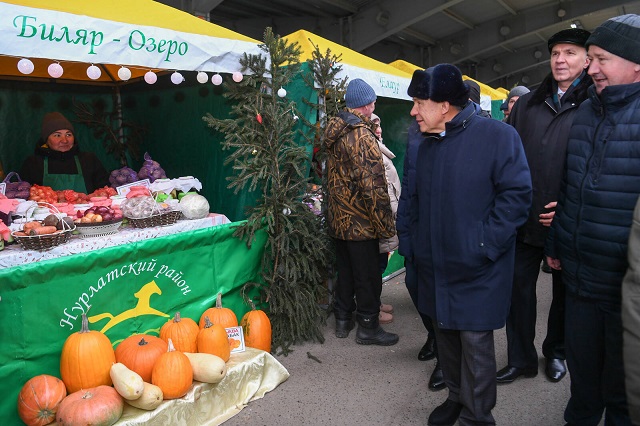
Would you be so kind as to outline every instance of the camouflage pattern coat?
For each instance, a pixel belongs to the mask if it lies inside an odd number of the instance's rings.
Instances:
[[[368,118],[351,109],[346,109],[330,119],[325,132],[325,142],[328,152],[327,165],[328,223],[330,235],[338,240],[359,241],[392,237],[395,233],[394,221],[389,198],[382,155],[373,130],[373,125]]]

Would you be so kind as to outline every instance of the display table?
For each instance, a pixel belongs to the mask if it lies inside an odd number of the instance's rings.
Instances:
[[[135,408],[126,403],[123,415],[116,425],[170,425],[174,426],[213,425],[219,425],[241,411],[248,402],[261,398],[268,392],[274,389],[289,377],[288,371],[269,353],[257,349],[247,348],[245,352],[233,354],[227,364],[227,372],[225,378],[218,384],[195,383],[185,397],[173,400],[164,401],[159,407],[150,412]]]
[[[187,229],[183,227],[198,225],[192,221],[180,221],[172,226],[142,230],[124,230],[116,235],[123,243],[93,250],[88,245],[90,240],[73,240],[64,245],[79,245],[74,252],[57,257],[22,263],[16,266],[0,268],[0,321],[4,325],[0,334],[0,396],[0,416],[5,424],[19,424],[16,408],[17,396],[23,384],[37,374],[49,374],[60,378],[59,363],[61,350],[67,336],[79,331],[83,313],[87,315],[90,329],[102,332],[109,338],[114,347],[125,338],[136,333],[159,335],[159,328],[177,313],[197,321],[207,308],[214,306],[217,294],[222,293],[224,306],[233,310],[239,318],[250,309],[242,299],[241,291],[244,284],[261,280],[261,265],[267,233],[259,232],[250,248],[242,241],[233,236],[236,224],[232,223],[214,226],[210,223],[199,229]],[[10,257],[23,250],[13,249],[1,254]],[[34,256],[48,256],[56,253],[52,252],[32,252]],[[255,290],[250,290],[247,295],[255,298]],[[143,239],[134,239],[134,234]]]
[[[82,238],[76,234],[68,242],[46,251],[24,250],[19,244],[13,244],[0,252],[0,268],[13,267],[28,263],[51,259],[128,243],[156,238],[162,236],[230,223],[229,219],[225,215],[212,213],[207,218],[192,220],[180,220],[175,224],[162,227],[143,228],[121,227],[117,233],[109,236]]]

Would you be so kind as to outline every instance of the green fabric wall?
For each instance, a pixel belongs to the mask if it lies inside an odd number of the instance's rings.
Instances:
[[[124,119],[147,126],[148,131],[140,152],[148,151],[152,158],[160,163],[170,178],[190,175],[199,179],[203,186],[201,193],[209,200],[211,211],[224,214],[232,221],[246,219],[245,208],[253,204],[257,194],[242,191],[237,195],[227,188],[228,184],[226,177],[232,174],[232,166],[223,164],[228,152],[223,151],[220,143],[225,136],[207,127],[202,118],[207,112],[219,118],[228,118],[230,106],[227,100],[222,96],[224,88],[210,83],[202,85],[195,83],[195,73],[184,73],[186,82],[178,86],[171,84],[168,74],[159,76],[157,84],[151,86],[143,82],[120,86]],[[6,173],[19,170],[25,158],[32,153],[40,134],[41,122],[45,113],[56,110],[61,112],[74,123],[77,139],[82,150],[95,152],[109,171],[120,167],[118,160],[103,149],[102,142],[94,139],[91,129],[75,121],[72,102],[74,98],[84,103],[103,105],[108,111],[113,108],[113,87],[33,82],[0,81],[0,159]],[[287,98],[296,101],[301,114],[308,116],[311,110],[299,99],[311,97],[312,91],[300,78],[287,87]],[[143,160],[131,160],[130,167],[138,171]]]
[[[407,130],[411,124],[415,119],[410,116],[410,111],[413,105],[412,102],[404,100],[385,98],[378,98],[376,102],[375,114],[381,118],[383,143],[397,156],[393,161],[400,178],[402,180],[405,153],[407,145]]]
[[[25,158],[32,154],[40,136],[42,119],[47,112],[54,111],[59,111],[74,123],[77,139],[81,150],[95,152],[108,170],[119,167],[118,161],[104,151],[101,141],[94,140],[91,130],[84,126],[74,122],[75,116],[72,111],[72,97],[83,103],[99,102],[108,109],[112,109],[112,88],[93,86],[79,86],[66,84],[7,81],[0,81],[0,159],[6,173],[13,171],[19,171]]]

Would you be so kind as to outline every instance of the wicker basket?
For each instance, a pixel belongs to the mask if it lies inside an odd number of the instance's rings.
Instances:
[[[172,211],[164,213],[150,216],[151,217],[134,219],[132,218],[127,218],[128,222],[135,228],[144,228],[160,226],[166,226],[175,224],[182,215],[181,211]]]
[[[97,223],[76,223],[76,227],[80,238],[84,238],[101,237],[111,235],[117,233],[122,223],[122,218],[117,220]]]
[[[59,245],[68,241],[76,227],[75,225],[71,226],[65,221],[61,221],[63,229],[53,234],[21,236],[16,234],[17,231],[12,232],[12,235],[17,242],[26,250],[31,250],[44,251],[49,250]],[[38,202],[37,206],[44,206],[58,213],[59,214],[58,208],[46,202]]]

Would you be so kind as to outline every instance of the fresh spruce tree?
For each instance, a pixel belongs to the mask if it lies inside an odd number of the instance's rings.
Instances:
[[[273,351],[288,354],[292,344],[310,340],[325,341],[320,327],[325,321],[326,317],[318,302],[324,290],[331,254],[330,240],[322,227],[322,217],[313,213],[303,201],[309,182],[308,172],[311,160],[304,144],[309,142],[309,136],[301,130],[307,128],[298,123],[300,115],[295,103],[287,99],[285,87],[294,79],[299,78],[300,68],[300,46],[296,43],[290,44],[267,28],[261,45],[264,55],[244,55],[240,62],[245,78],[240,82],[225,82],[225,96],[232,101],[231,119],[217,119],[208,114],[203,118],[208,125],[224,134],[223,149],[231,151],[225,164],[232,164],[234,175],[229,177],[229,186],[237,193],[242,190],[259,191],[260,195],[255,206],[251,207],[246,221],[239,225],[234,235],[246,240],[249,248],[257,232],[266,229],[267,239],[262,266],[263,282],[244,284],[258,287],[272,325],[272,345]]]
[[[311,59],[306,61],[310,72],[303,74],[304,82],[315,91],[317,102],[303,98],[303,102],[317,112],[314,116],[317,120],[315,124],[302,117],[304,124],[315,129],[314,139],[314,148],[315,154],[313,171],[317,174],[316,179],[322,181],[322,188],[326,187],[325,175],[321,172],[326,159],[326,150],[324,144],[324,132],[329,119],[337,114],[344,106],[344,95],[346,91],[347,78],[338,78],[342,68],[340,64],[341,55],[334,55],[329,48],[323,55],[318,46],[309,40],[314,47]]]

